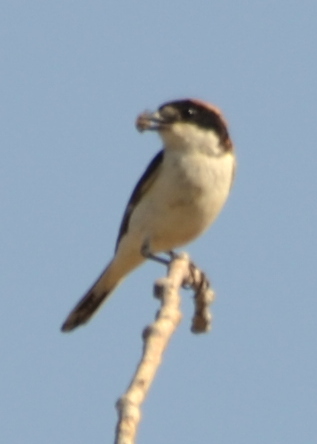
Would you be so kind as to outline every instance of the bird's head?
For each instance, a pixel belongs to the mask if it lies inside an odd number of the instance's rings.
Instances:
[[[159,107],[157,111],[153,112],[145,112],[139,115],[136,121],[136,126],[139,131],[143,131],[150,130],[158,132],[164,143],[165,148],[169,149],[197,149],[205,151],[206,149],[213,155],[220,155],[227,152],[233,151],[233,146],[229,136],[227,124],[220,110],[216,107],[206,102],[196,99],[185,99],[165,103]]]

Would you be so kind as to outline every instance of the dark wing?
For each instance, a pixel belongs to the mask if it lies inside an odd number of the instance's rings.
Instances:
[[[137,204],[150,187],[156,178],[163,160],[164,153],[163,150],[156,154],[146,169],[133,191],[128,203],[121,223],[117,240],[116,245],[115,251],[117,251],[121,238],[127,233],[131,216],[134,209]]]

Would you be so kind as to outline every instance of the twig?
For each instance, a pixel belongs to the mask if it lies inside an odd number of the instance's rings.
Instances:
[[[161,362],[163,353],[166,348],[171,337],[181,320],[182,316],[180,309],[181,300],[179,291],[182,286],[191,287],[195,292],[195,313],[192,325],[192,332],[208,331],[211,317],[207,309],[213,298],[213,293],[210,289],[208,281],[203,273],[191,263],[187,254],[184,253],[173,258],[169,264],[167,277],[161,279],[155,283],[154,294],[161,302],[161,306],[153,323],[145,328],[143,332],[143,354],[129,387],[124,395],[117,401],[118,421],[116,429],[115,444],[134,444],[138,425],[141,418],[141,412],[140,407],[144,400]]]
[[[190,267],[190,275],[187,281],[186,285],[190,287],[195,291],[194,300],[195,311],[192,323],[191,331],[194,333],[204,333],[210,330],[211,326],[212,316],[209,310],[209,305],[213,302],[215,298],[215,294],[205,274],[200,270],[191,262],[189,265]]]

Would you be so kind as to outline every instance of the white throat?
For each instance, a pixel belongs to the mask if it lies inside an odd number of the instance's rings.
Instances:
[[[174,123],[169,129],[161,130],[159,133],[163,141],[166,150],[181,150],[184,152],[191,152],[196,151],[210,156],[217,157],[224,154],[224,150],[220,143],[219,136],[211,129],[201,128],[189,123],[188,124],[180,123]]]

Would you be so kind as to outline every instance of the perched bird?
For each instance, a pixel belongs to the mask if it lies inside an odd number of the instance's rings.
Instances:
[[[227,125],[219,109],[212,105],[198,99],[187,99],[168,102],[159,107],[155,113],[144,112],[136,119],[136,126],[139,131],[151,130],[158,132],[163,142],[163,148],[153,159],[138,182],[127,205],[119,231],[114,257],[98,279],[71,312],[62,326],[62,332],[70,331],[82,324],[86,323],[127,274],[144,262],[151,254],[168,251],[188,243],[204,232],[217,217],[228,197],[232,184],[235,168],[235,159],[234,148],[229,135]]]

